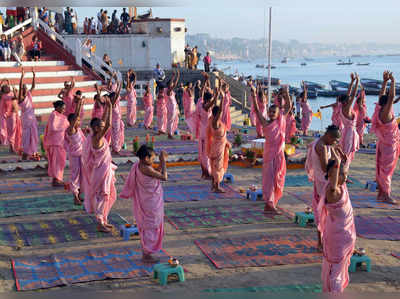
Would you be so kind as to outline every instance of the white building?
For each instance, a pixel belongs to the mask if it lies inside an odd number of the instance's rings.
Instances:
[[[72,47],[78,37],[82,40],[87,37],[91,39],[96,48],[96,55],[102,57],[105,52],[109,55],[113,63],[113,67],[122,71],[132,68],[136,70],[150,70],[154,69],[156,64],[160,63],[161,67],[165,69],[170,69],[173,63],[179,63],[184,64],[185,56],[184,52],[185,44],[185,36],[186,28],[184,19],[162,19],[157,18],[153,19],[135,20],[131,29],[132,34],[102,34],[85,36],[80,34],[78,35],[62,35]],[[122,59],[122,66],[118,63]]]

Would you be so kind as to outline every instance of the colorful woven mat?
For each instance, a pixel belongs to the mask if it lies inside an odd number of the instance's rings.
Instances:
[[[129,248],[114,248],[112,249],[94,249],[78,253],[59,254],[40,257],[29,257],[17,258],[12,260],[12,266],[18,291],[32,290],[92,281],[96,281],[108,279],[120,279],[148,277],[153,272],[153,265],[143,263],[141,250]],[[167,261],[167,257],[163,255],[161,259]]]
[[[237,237],[226,239],[209,238],[195,241],[195,243],[217,268],[221,269],[226,268],[269,266],[295,264],[320,263],[323,258],[317,249],[317,240],[316,236],[302,236],[295,234],[284,235],[263,235],[244,237]]]
[[[51,186],[51,184],[47,181],[35,181],[17,182],[13,181],[15,182],[4,182],[0,187],[0,194],[18,193],[23,192],[43,191],[47,191],[54,190],[55,188]]]
[[[177,186],[164,186],[164,198],[165,202],[171,202],[194,201],[208,200],[225,199],[243,199],[243,196],[239,193],[235,191],[228,186],[224,186],[226,193],[214,193],[210,191],[210,185],[181,185]]]
[[[306,175],[286,175],[285,180],[285,187],[300,187],[313,186],[313,183],[309,181],[308,176]],[[364,188],[366,184],[362,184],[358,179],[348,177],[350,178],[353,183],[354,184],[347,184],[348,188]]]
[[[392,252],[391,255],[396,258],[399,259],[400,259],[400,252]]]
[[[395,205],[389,204],[385,202],[381,202],[376,200],[376,193],[370,192],[366,190],[350,190],[350,197],[353,208],[366,208],[383,209],[398,210],[400,209],[400,205]],[[311,206],[313,195],[312,191],[308,191],[304,192],[298,191],[294,192],[285,190],[286,192],[295,197],[306,204]]]
[[[395,217],[389,216],[385,217],[367,216],[355,216],[354,218],[356,226],[357,235],[361,237],[369,239],[386,240],[396,241],[400,240],[400,217]]]
[[[110,214],[108,218],[109,222],[116,226],[111,233],[103,233],[97,231],[97,222],[94,216],[87,215],[49,220],[42,220],[32,223],[24,223],[0,224],[0,245],[20,247],[29,246],[45,245],[75,241],[86,240],[96,238],[102,238],[106,237],[119,236],[119,225],[127,223],[117,214]]]
[[[41,214],[46,214],[60,212],[79,210],[84,208],[81,206],[74,205],[73,200],[73,196],[70,194],[66,194],[62,195],[57,195],[46,197],[42,197],[22,198],[10,200],[0,200],[0,218]]]
[[[179,182],[186,180],[184,181],[194,180],[198,181],[201,177],[201,169],[196,167],[196,169],[189,169],[179,170],[179,168],[173,169],[175,170],[168,171],[168,181],[172,181]]]
[[[198,152],[198,146],[196,145],[183,145],[182,143],[182,145],[170,147],[166,147],[162,146],[156,147],[155,148],[156,153],[158,154],[163,150],[172,155],[185,154],[193,154]]]
[[[236,292],[243,293],[322,293],[322,284],[312,284],[308,285],[298,284],[299,285],[294,285],[272,286],[250,287],[240,288],[229,288],[207,289],[203,290],[203,292],[216,293],[238,293]]]
[[[283,210],[284,215],[278,215],[270,213],[266,214],[261,206],[257,207],[255,206],[251,207],[243,206],[216,206],[212,207],[186,208],[169,209],[164,212],[169,222],[177,229],[201,228],[206,227],[228,226],[232,225],[258,223],[266,222],[267,223],[285,223],[292,222],[292,216]]]

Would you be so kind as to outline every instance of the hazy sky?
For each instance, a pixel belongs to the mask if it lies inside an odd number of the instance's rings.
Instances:
[[[235,0],[202,0],[198,1],[178,0],[184,4],[179,7],[153,7],[153,16],[172,18],[185,18],[189,34],[202,33],[208,33],[214,37],[229,38],[235,37],[252,38],[262,38],[264,34],[264,7],[273,5],[273,39],[283,41],[294,39],[304,42],[345,43],[373,42],[390,43],[400,44],[399,32],[400,28],[400,0],[333,0],[274,0],[270,1],[254,0],[239,1]],[[95,16],[99,8],[95,7],[81,7],[77,9],[80,20],[84,15]],[[166,0],[157,2],[167,5],[172,1]],[[144,13],[147,8],[139,8],[139,13]],[[107,3],[116,3],[111,0]]]

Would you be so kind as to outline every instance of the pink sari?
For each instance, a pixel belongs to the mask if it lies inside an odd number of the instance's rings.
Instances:
[[[364,131],[367,125],[364,120],[367,118],[367,108],[365,104],[364,103],[361,107],[357,102],[356,105],[354,107],[354,112],[356,115],[356,129],[359,136],[359,143],[362,144],[363,144],[363,137]]]
[[[151,127],[151,126],[153,119],[154,108],[153,107],[153,98],[151,94],[151,93],[148,94],[143,96],[143,100],[145,112],[144,121],[144,126],[147,128]]]
[[[356,232],[354,222],[353,211],[346,184],[341,186],[342,192],[342,198],[336,203],[326,203],[326,193],[330,183],[327,182],[324,188],[321,199],[318,206],[318,212],[320,221],[318,227],[321,233],[323,248],[322,278],[323,288],[323,292],[342,293],[349,283],[349,275],[348,270],[350,263],[350,259],[354,252],[356,237]]]
[[[250,121],[252,126],[255,127],[257,123],[257,118],[254,106],[254,100],[252,95],[250,95],[250,101],[251,105],[250,114]]]
[[[392,112],[393,119],[391,122],[384,124],[380,119],[379,115],[382,108],[379,104],[376,104],[375,110],[372,119],[372,125],[371,130],[378,138],[376,150],[376,180],[381,191],[387,194],[391,194],[391,185],[392,177],[398,161],[400,153],[400,134],[396,120],[394,117],[394,113]]]
[[[104,225],[108,223],[108,216],[116,199],[115,176],[115,172],[117,168],[112,162],[112,159],[108,142],[103,137],[103,146],[99,149],[94,149],[92,143],[92,136],[87,137],[83,147],[83,156],[82,156],[85,167],[83,167],[83,174],[85,177],[85,182],[84,189],[85,197],[84,204],[86,211],[90,214],[94,213],[98,222]]]
[[[282,195],[284,186],[286,171],[286,163],[284,154],[286,121],[283,113],[280,113],[278,118],[262,128],[263,130],[265,138],[263,157],[262,182],[263,188],[263,195],[267,205],[271,208],[275,208]]]
[[[94,106],[92,113],[92,119],[95,118],[97,118],[102,119],[104,112],[105,105],[102,105],[99,101],[95,101]]]
[[[18,153],[21,148],[22,130],[21,121],[18,113],[13,111],[13,98],[14,96],[12,92],[7,94],[3,94],[1,99],[0,106],[0,114],[2,118],[2,124],[4,127],[2,134],[4,139],[4,144],[8,144],[15,153]]]
[[[164,232],[164,203],[162,186],[160,180],[143,174],[140,170],[139,165],[140,162],[136,162],[132,167],[123,189],[119,196],[122,198],[133,198],[133,214],[136,221],[140,236],[142,249],[145,254],[151,254],[158,253],[162,248],[162,244]]]
[[[212,125],[212,118],[210,118],[209,123],[207,129],[207,155],[209,159],[211,168],[211,174],[216,184],[222,182],[225,173],[228,167],[229,157],[229,153],[230,143],[228,142],[226,134],[227,132],[225,125],[222,121],[219,121],[219,129],[214,129]]]
[[[65,134],[65,143],[64,143],[66,151],[68,155],[70,173],[70,177],[69,188],[72,193],[77,196],[81,190],[83,192],[83,181],[84,177],[82,173],[82,165],[83,167],[82,159],[83,145],[86,140],[86,138],[83,133],[80,127],[74,135],[68,135],[67,131]]]
[[[342,124],[340,115],[342,110],[342,104],[339,102],[337,102],[335,106],[333,108],[331,120],[332,120],[332,124],[336,126],[341,130],[343,129],[343,124]]]
[[[130,126],[134,126],[136,122],[137,114],[136,116],[137,109],[136,104],[137,106],[136,97],[137,99],[137,94],[135,89],[134,86],[131,86],[132,89],[130,93],[128,93],[126,97],[127,99],[127,122]]]
[[[258,96],[257,98],[258,104],[260,111],[264,118],[267,118],[268,114],[268,109],[266,103],[262,101],[261,100]],[[257,135],[260,136],[264,137],[264,135],[263,128],[261,123],[256,116],[255,123],[256,123],[256,127]]]
[[[287,144],[291,143],[291,140],[295,135],[297,131],[296,125],[296,121],[294,116],[290,113],[289,113],[286,118],[286,127],[285,140]]]
[[[230,131],[231,127],[231,115],[230,111],[231,101],[232,101],[230,92],[228,91],[224,96],[225,98],[224,107],[222,107],[222,114],[221,119],[222,121],[225,125],[227,131]]]
[[[63,101],[65,104],[65,110],[64,114],[67,118],[68,116],[68,115],[75,112],[75,109],[73,105],[73,102],[74,96],[72,88],[66,95],[65,93],[63,97]]]
[[[39,141],[37,122],[33,106],[31,91],[28,89],[25,99],[19,104],[21,108],[22,133],[22,148],[23,152],[29,156],[31,156],[37,152]]]
[[[327,182],[329,182],[325,179],[326,173],[322,169],[320,159],[315,149],[316,145],[320,139],[317,139],[308,146],[305,167],[306,172],[308,176],[309,180],[313,182],[313,193],[312,206],[316,225],[318,226],[319,220],[317,209],[320,199],[325,191],[325,187]],[[328,145],[328,161],[331,157],[331,150]]]
[[[196,136],[198,139],[198,150],[199,160],[202,168],[209,174],[211,173],[210,161],[207,155],[206,149],[207,135],[207,129],[209,120],[211,117],[211,111],[205,111],[203,107],[203,100],[200,98],[196,106],[197,121],[196,128]]]
[[[113,151],[118,152],[116,153],[120,152],[124,143],[124,131],[125,127],[123,122],[122,119],[120,107],[120,98],[118,98],[115,104],[112,109],[112,126],[111,135],[112,147]]]
[[[177,130],[179,121],[179,113],[178,106],[176,101],[175,94],[172,90],[170,96],[167,95],[167,131],[169,135],[174,135],[174,132]]]
[[[189,92],[185,90],[183,94],[183,101],[184,111],[185,121],[190,130],[192,134],[195,134],[196,120],[195,112],[196,108],[194,104],[194,96],[190,96]]]
[[[64,143],[65,131],[69,126],[66,116],[56,111],[53,111],[50,116],[45,129],[43,144],[44,144],[44,148],[47,154],[48,162],[48,175],[53,178],[57,179],[59,181],[63,181],[63,176],[66,160],[66,153],[64,147]]]
[[[342,149],[347,158],[347,160],[344,166],[344,170],[348,172],[351,162],[353,161],[356,151],[358,151],[360,144],[359,145],[360,140],[356,128],[356,115],[354,112],[354,119],[350,120],[344,116],[341,110],[340,115],[341,124],[343,125],[343,129],[341,131],[342,136],[340,142]]]
[[[166,97],[165,92],[163,92],[163,96],[157,98],[157,103],[156,105],[157,109],[156,113],[157,117],[157,122],[158,130],[164,133],[166,132],[167,126],[167,116]]]
[[[301,101],[302,117],[301,121],[301,125],[303,133],[306,131],[307,131],[311,124],[312,120],[312,110],[308,102],[304,101]]]

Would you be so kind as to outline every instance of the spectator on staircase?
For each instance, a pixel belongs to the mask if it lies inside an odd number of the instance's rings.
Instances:
[[[83,25],[83,33],[86,35],[90,34],[89,33],[89,21],[88,17],[85,17]]]
[[[26,8],[24,7],[17,7],[17,23],[19,24],[25,21],[26,19]]]
[[[65,30],[68,34],[72,34],[73,31],[72,28],[71,18],[70,9],[68,6],[64,12],[65,22]]]
[[[22,35],[18,35],[17,40],[13,40],[11,50],[12,48],[12,54],[15,59],[20,66],[22,65],[23,56],[25,55],[25,48]]]
[[[71,21],[72,27],[72,32],[73,34],[77,34],[77,28],[78,20],[76,11],[73,10],[73,8],[70,8]]]
[[[90,34],[97,34],[96,27],[97,29],[97,24],[95,19],[94,18],[93,16],[90,20]]]
[[[29,52],[29,54],[31,61],[40,61],[41,55],[42,43],[39,39],[37,35],[36,34],[33,38],[31,45],[31,49]]]
[[[17,13],[16,7],[7,7],[6,12],[6,22],[8,29],[9,29],[15,26],[16,23]]]
[[[2,34],[1,37],[0,44],[0,48],[4,61],[10,61],[11,53],[10,43],[5,34]]]
[[[49,12],[47,8],[46,7],[42,7],[44,8],[42,9],[40,14],[39,17],[42,21],[49,25]]]
[[[130,20],[130,16],[129,15],[126,11],[126,8],[123,8],[123,11],[120,17],[121,20],[124,25],[127,25],[128,24]]]
[[[97,15],[97,32],[100,33],[102,32],[102,21],[103,9],[101,9]]]
[[[109,56],[105,53],[103,56],[103,62],[109,66],[111,67],[112,66],[112,62]],[[102,69],[102,70],[110,76],[112,76],[112,73],[108,70],[109,69],[103,66]]]
[[[208,51],[207,54],[204,58],[203,60],[204,64],[204,68],[205,72],[210,72],[211,58],[210,54]]]

